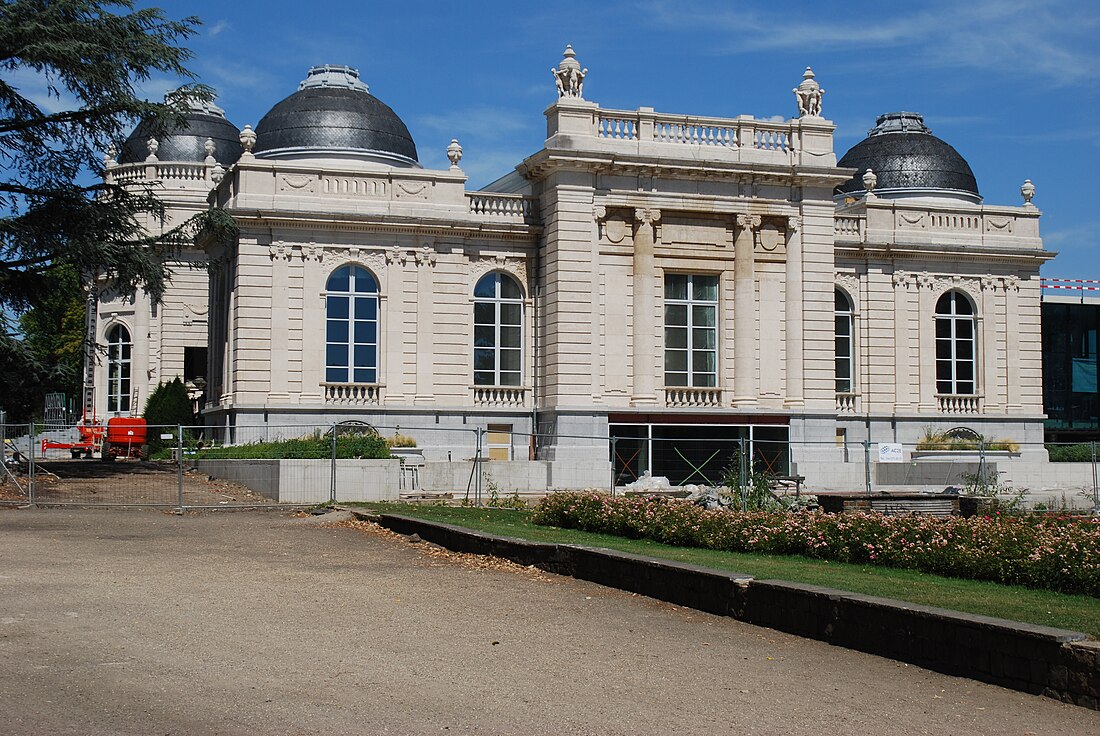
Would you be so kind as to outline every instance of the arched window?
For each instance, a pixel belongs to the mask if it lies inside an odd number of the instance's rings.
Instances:
[[[107,413],[128,413],[131,409],[131,379],[132,345],[130,334],[124,326],[118,324],[111,328],[107,335]]]
[[[853,309],[852,304],[847,295],[837,288],[834,296],[835,310],[835,389],[837,393],[854,393],[854,350]]]
[[[474,288],[474,384],[481,385],[518,386],[522,384],[522,317],[523,307],[522,294],[519,284],[507,274],[491,273],[480,279]]]
[[[326,285],[326,364],[325,381],[331,383],[363,383],[372,384],[378,382],[378,289],[376,280],[365,268],[345,264],[330,275]]]
[[[937,394],[972,395],[976,393],[976,323],[974,306],[964,294],[950,290],[938,299],[935,312],[936,334],[936,362]]]

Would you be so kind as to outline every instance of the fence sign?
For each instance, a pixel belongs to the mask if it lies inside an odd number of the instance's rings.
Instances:
[[[883,463],[899,463],[904,461],[903,445],[899,443],[878,443],[878,462]]]

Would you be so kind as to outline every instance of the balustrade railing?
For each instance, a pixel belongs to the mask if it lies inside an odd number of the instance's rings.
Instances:
[[[326,404],[353,405],[379,405],[381,401],[381,386],[377,384],[325,383],[323,383],[324,399]]]
[[[141,181],[193,181],[197,182],[211,181],[210,176],[214,168],[204,163],[160,162],[138,162],[131,164],[122,164],[113,166],[107,169],[107,176],[118,184],[122,184]]]
[[[976,414],[981,412],[981,401],[982,397],[978,395],[970,395],[936,394],[938,411],[945,414]]]
[[[496,218],[511,219],[521,221],[531,221],[534,216],[534,205],[532,199],[522,195],[497,193],[467,192],[470,214]]]
[[[848,393],[838,392],[836,395],[836,411],[839,413],[856,413],[858,410],[858,395],[854,393]]]
[[[474,404],[478,406],[507,407],[524,407],[527,389],[523,387],[505,386],[474,386],[473,391]]]
[[[866,218],[858,216],[836,216],[834,219],[834,234],[843,238],[850,238],[862,241],[865,228]]]
[[[786,153],[794,150],[790,124],[751,119],[742,120],[659,114],[637,111],[598,110],[596,121],[596,136],[602,138],[616,140],[635,140],[650,142],[753,149]]]
[[[665,387],[664,391],[666,407],[720,407],[722,403],[722,389],[715,387]]]

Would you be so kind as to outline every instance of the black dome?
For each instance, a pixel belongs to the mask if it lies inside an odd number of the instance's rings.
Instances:
[[[271,157],[308,151],[354,152],[378,155],[388,162],[406,165],[418,165],[416,148],[405,124],[386,104],[369,94],[367,86],[359,80],[358,71],[346,67],[325,66],[312,68],[298,91],[277,104],[263,117],[256,128],[257,141],[254,150],[257,155],[267,154]]]
[[[193,110],[186,115],[186,124],[181,128],[157,131],[155,123],[148,120],[140,122],[122,146],[118,161],[123,164],[145,161],[149,153],[147,142],[150,138],[157,138],[159,146],[156,155],[160,161],[173,162],[202,162],[206,159],[205,140],[212,139],[215,145],[214,159],[225,167],[235,163],[242,153],[238,129],[224,117],[220,110],[212,105],[206,105],[199,109]]]
[[[973,172],[965,160],[952,146],[932,135],[919,114],[906,112],[881,114],[867,137],[848,151],[838,163],[838,167],[853,168],[858,170],[853,178],[836,189],[837,194],[861,192],[866,189],[861,179],[868,168],[877,176],[876,194],[888,190],[945,190],[966,193],[980,200],[980,195]]]

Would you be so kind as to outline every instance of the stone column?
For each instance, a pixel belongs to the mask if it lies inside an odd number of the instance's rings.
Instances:
[[[287,297],[289,288],[288,259],[290,254],[287,245],[279,240],[270,245],[271,269],[271,285],[272,293],[278,296],[270,301],[270,353],[274,364],[280,364],[281,368],[270,371],[268,402],[272,404],[285,403],[289,401],[290,372],[286,367],[286,361],[289,354],[289,306]]]
[[[735,234],[734,276],[735,280],[734,314],[734,394],[732,402],[734,406],[755,406],[757,399],[757,390],[755,370],[756,349],[755,258],[755,230],[760,226],[761,218],[757,215],[737,215]]]
[[[416,393],[414,397],[414,404],[431,404],[435,402],[434,381],[435,366],[434,353],[434,338],[435,316],[432,311],[435,300],[433,292],[433,276],[432,269],[436,262],[436,253],[430,246],[426,245],[416,251],[415,256],[417,267],[416,373]]]
[[[983,412],[988,413],[1004,411],[1004,401],[1001,395],[1001,389],[997,381],[997,362],[996,358],[998,346],[999,320],[997,302],[998,280],[988,275],[980,280],[981,292],[980,315],[978,324],[980,343],[978,358],[981,374],[977,392],[983,395]]]
[[[656,225],[661,216],[660,210],[639,208],[635,210],[633,272],[633,384],[632,405],[656,405],[655,372],[659,325],[654,324],[655,298],[654,252],[657,238]]]
[[[937,392],[936,353],[935,331],[936,327],[934,310],[935,306],[933,298],[934,280],[925,272],[917,278],[918,297],[919,371],[919,381],[920,411],[926,413],[936,412],[938,407],[935,396]]]
[[[384,402],[391,405],[403,403],[407,386],[404,369],[404,338],[406,325],[412,323],[405,313],[404,295],[406,291],[405,276],[405,268],[408,258],[408,252],[395,244],[385,253],[388,297],[383,319],[379,326],[379,330],[384,339],[380,341],[380,368],[379,383],[385,383]],[[418,297],[424,296],[418,291]]]
[[[896,269],[892,277],[894,306],[893,312],[894,332],[894,357],[895,391],[894,412],[904,413],[913,411],[913,399],[914,395],[911,384],[911,372],[910,329],[911,315],[910,288],[913,282],[911,275]]]
[[[1016,413],[1022,410],[1021,397],[1020,349],[1014,326],[1020,318],[1019,305],[1019,281],[1017,277],[1011,276],[1004,279],[1005,297],[1005,347],[1006,377],[1005,408],[1008,413]]]
[[[803,298],[802,265],[801,218],[789,216],[786,233],[785,317],[786,327],[786,392],[785,407],[800,407],[804,405],[803,362]]]

